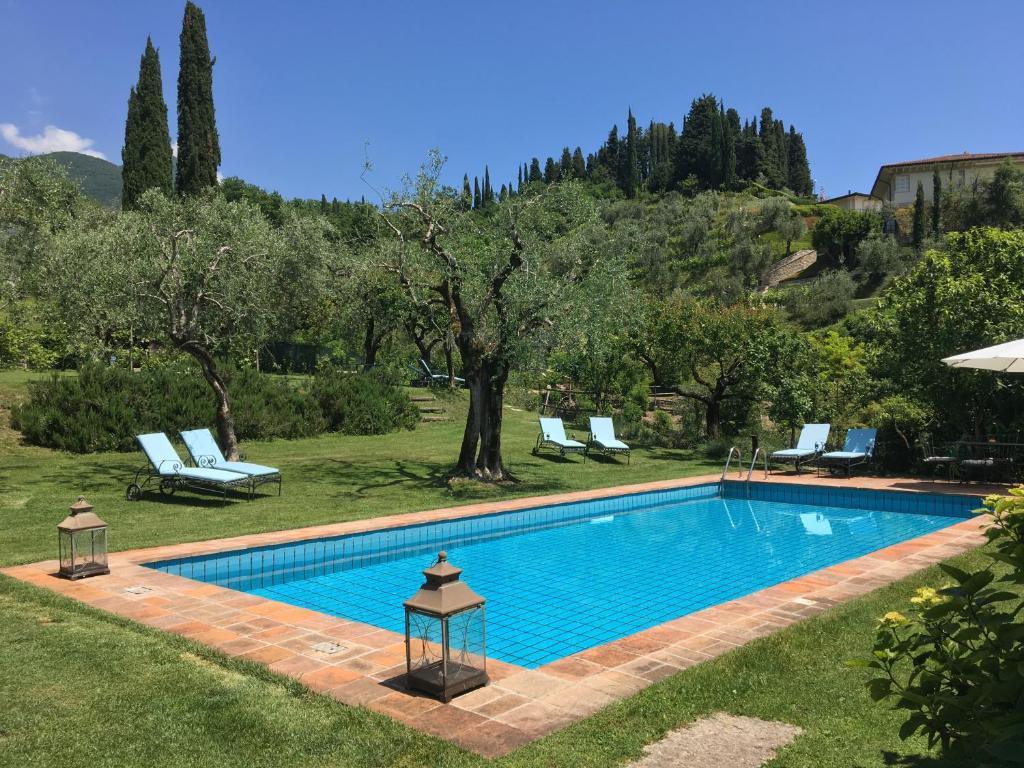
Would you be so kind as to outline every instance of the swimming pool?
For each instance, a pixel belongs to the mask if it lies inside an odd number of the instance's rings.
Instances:
[[[472,588],[487,599],[488,656],[530,669],[813,571],[949,526],[980,506],[979,498],[761,483],[726,482],[579,502],[151,563],[148,567],[402,633],[405,624],[402,604],[422,583],[421,571],[432,563],[438,550],[445,549]]]

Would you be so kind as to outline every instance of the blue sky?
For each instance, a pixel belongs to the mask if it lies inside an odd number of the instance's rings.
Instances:
[[[926,2],[788,3],[581,2],[430,2],[348,3],[320,1],[203,0],[215,65],[214,92],[223,156],[222,171],[292,196],[353,198],[374,193],[359,179],[365,156],[375,164],[370,179],[378,189],[397,185],[403,173],[415,171],[433,146],[445,153],[452,183],[489,165],[494,186],[514,177],[519,162],[558,154],[565,143],[592,152],[631,106],[642,126],[651,119],[680,122],[693,97],[710,90],[749,117],[765,105],[805,134],[814,179],[828,196],[869,188],[879,164],[951,152],[1024,151],[1024,102],[1021,98],[1023,4]],[[148,33],[159,48],[173,136],[179,29],[184,2],[0,0],[0,152],[11,154],[56,148],[86,149],[119,163],[126,104]]]

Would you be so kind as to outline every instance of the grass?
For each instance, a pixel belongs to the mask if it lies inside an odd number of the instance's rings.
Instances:
[[[179,766],[481,766],[489,762],[361,708],[348,708],[255,664],[229,658],[203,646],[86,607],[49,592],[0,577],[0,766]],[[120,549],[375,516],[504,496],[565,491],[712,471],[719,464],[684,451],[638,451],[632,464],[532,457],[535,415],[510,409],[504,432],[507,460],[523,481],[513,489],[487,489],[470,485],[453,492],[439,481],[458,448],[461,402],[451,403],[452,421],[421,425],[415,432],[369,438],[333,437],[246,445],[251,460],[278,465],[286,472],[285,495],[226,505],[189,495],[127,503],[122,492],[141,456],[113,454],[80,457],[22,446],[11,431],[0,431],[0,564],[54,557],[54,526],[78,492],[85,494],[111,526],[112,546]],[[615,766],[640,755],[644,745],[693,718],[721,710],[799,724],[806,732],[770,765],[777,767],[919,765],[949,765],[932,759],[919,739],[904,743],[898,740],[899,714],[871,702],[862,686],[864,671],[847,669],[843,662],[868,650],[877,616],[905,603],[917,585],[941,583],[939,572],[931,569],[653,685],[635,696],[495,762],[499,766]],[[20,397],[28,374],[0,372],[0,404]],[[976,551],[955,559],[962,568],[980,564],[984,557]]]

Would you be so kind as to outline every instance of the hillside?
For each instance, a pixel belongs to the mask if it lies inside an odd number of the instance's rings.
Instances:
[[[103,159],[72,152],[54,152],[41,156],[51,159],[66,169],[70,177],[80,184],[85,195],[108,207],[120,207],[122,186],[120,166]]]
[[[122,182],[121,177],[121,166],[102,159],[73,152],[54,152],[39,156],[49,158],[66,169],[70,177],[79,183],[84,194],[104,206],[119,208],[121,203]],[[11,159],[7,155],[0,153],[0,159]]]

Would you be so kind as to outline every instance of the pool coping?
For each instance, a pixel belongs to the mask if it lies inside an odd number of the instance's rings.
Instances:
[[[796,578],[532,669],[488,659],[491,684],[444,704],[404,689],[404,639],[400,634],[145,567],[149,562],[505,512],[537,506],[592,500],[635,493],[690,487],[720,480],[718,474],[454,507],[281,531],[111,553],[111,574],[74,582],[55,577],[56,560],[0,569],[0,573],[64,594],[86,604],[211,646],[229,655],[261,663],[347,705],[364,706],[488,757],[500,756],[562,728],[683,669],[709,659],[983,543],[984,517],[967,519],[947,527]],[[978,496],[1005,488],[961,486],[902,478],[820,478],[778,473],[760,481],[871,490],[887,490]]]

